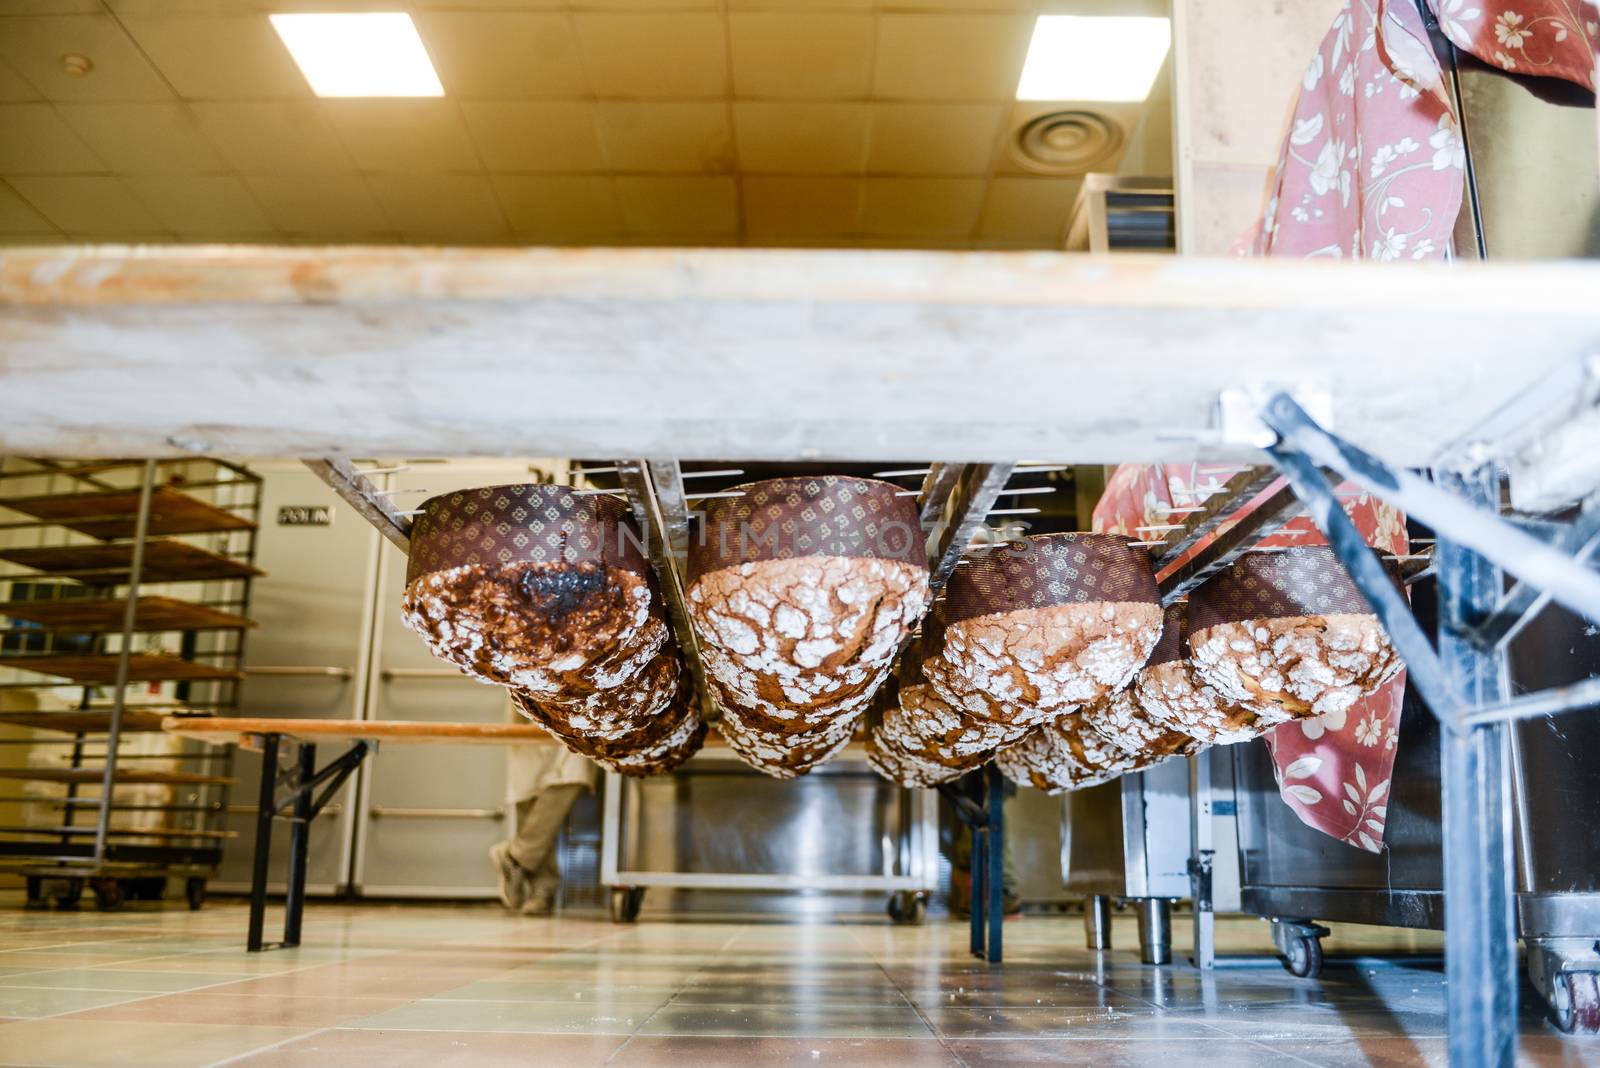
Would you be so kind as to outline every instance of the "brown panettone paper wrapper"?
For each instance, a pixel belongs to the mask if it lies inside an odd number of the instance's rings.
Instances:
[[[1208,744],[1232,744],[1257,737],[1290,717],[1280,708],[1254,709],[1232,702],[1202,680],[1190,662],[1187,635],[1188,602],[1179,600],[1166,608],[1162,636],[1145,667],[1139,671],[1129,692],[1150,721]]]
[[[1402,665],[1385,632],[1329,547],[1318,547],[1248,555],[1191,594],[1189,624],[1192,661],[1200,678],[1229,700],[1253,710],[1306,718],[1344,711],[1397,674]]]
[[[828,475],[765,480],[733,487],[743,496],[713,499],[707,506],[700,537],[691,541],[686,573],[691,586],[708,573],[746,564],[819,557],[855,558],[894,561],[926,570],[927,554],[916,498],[900,496],[902,488],[891,483],[852,477]]]
[[[551,693],[585,686],[584,672],[635,653],[650,619],[650,574],[638,530],[621,501],[546,485],[507,485],[454,492],[425,500],[413,526],[403,606],[404,621],[441,657],[482,681]]]

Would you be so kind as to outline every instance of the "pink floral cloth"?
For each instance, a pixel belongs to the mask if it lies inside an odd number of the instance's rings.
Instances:
[[[1429,0],[1444,34],[1457,46],[1479,58],[1515,73],[1557,77],[1596,89],[1596,55],[1600,45],[1600,7],[1577,0]]]
[[[1263,220],[1247,247],[1254,255],[1421,260],[1443,259],[1462,202],[1465,149],[1420,12],[1407,0],[1351,0],[1339,15],[1306,70]]]
[[[1405,678],[1403,673],[1347,710],[1278,726],[1266,736],[1282,798],[1305,824],[1357,847],[1374,852],[1381,851],[1387,812],[1386,798],[1394,761]],[[1240,467],[1220,464],[1172,464],[1164,465],[1123,465],[1113,474],[1094,513],[1093,530],[1146,539],[1158,537],[1161,527],[1181,521],[1183,509],[1195,506],[1220,489]],[[1396,555],[1406,555],[1409,546],[1403,515],[1385,502],[1346,482],[1335,488],[1345,510],[1369,544]],[[1326,544],[1310,517],[1297,517],[1260,542],[1262,547]],[[1281,479],[1268,487],[1242,514],[1284,485]]]
[[[1463,200],[1465,148],[1421,14],[1408,0],[1350,0],[1338,16],[1306,70],[1263,220],[1239,247],[1252,255],[1367,258],[1382,261],[1443,259]],[[1365,850],[1381,851],[1404,683],[1404,674],[1345,713],[1278,727],[1267,738],[1282,795],[1305,823]],[[1560,77],[1595,89],[1600,9],[1581,0],[1428,0],[1445,35],[1460,48],[1512,72]],[[1134,497],[1162,498],[1161,484],[1191,487],[1224,472],[1169,467],[1122,469],[1112,481],[1126,515],[1134,515]],[[1346,509],[1370,543],[1401,555],[1406,552],[1403,518],[1393,509],[1342,486]],[[1309,520],[1299,520],[1284,535],[1295,545],[1321,541]],[[1155,523],[1147,503],[1140,526]]]

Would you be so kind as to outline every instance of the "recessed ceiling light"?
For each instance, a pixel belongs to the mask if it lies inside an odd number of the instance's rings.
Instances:
[[[1155,17],[1040,16],[1037,21],[1017,91],[1017,100],[1086,101],[1143,101],[1147,96],[1170,48],[1169,20]]]
[[[272,14],[271,22],[313,90],[319,97],[443,97],[444,91],[410,16],[402,12]]]

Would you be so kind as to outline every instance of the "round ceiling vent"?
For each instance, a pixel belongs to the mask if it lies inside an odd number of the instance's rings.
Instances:
[[[1036,116],[1019,129],[1016,135],[1016,150],[1022,164],[1031,170],[1058,175],[1075,175],[1085,173],[1116,155],[1123,145],[1125,135],[1122,126],[1108,116],[1086,110],[1063,110]]]

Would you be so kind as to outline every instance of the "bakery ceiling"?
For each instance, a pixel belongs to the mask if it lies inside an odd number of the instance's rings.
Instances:
[[[546,0],[512,9],[489,3],[348,4],[110,0],[67,0],[53,5],[6,4],[0,17],[0,241],[235,241],[273,243],[611,244],[1055,248],[1077,192],[1079,163],[1044,168],[1017,147],[1016,131],[1047,113],[1076,110],[1104,117],[1117,134],[1097,141],[1093,170],[1165,170],[1168,135],[1166,87],[1159,79],[1146,104],[1016,99],[1040,17],[1164,15],[1152,0],[1077,0],[1045,7],[1036,0],[672,0],[655,4]],[[1077,144],[1085,123],[1048,125]]]

